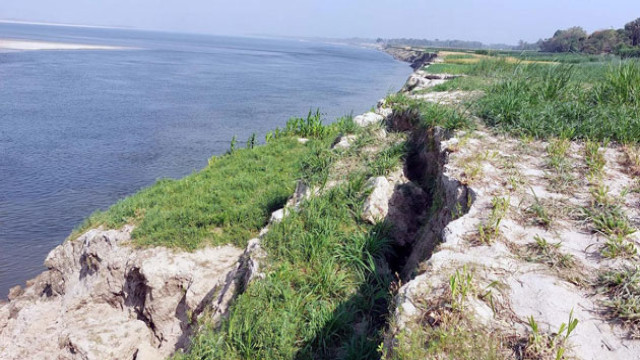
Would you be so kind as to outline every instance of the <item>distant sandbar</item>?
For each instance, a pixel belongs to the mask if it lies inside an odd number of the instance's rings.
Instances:
[[[129,48],[113,46],[80,44],[68,43],[51,42],[27,40],[4,39],[0,39],[0,50],[13,50],[17,51],[40,50],[118,50],[129,49]]]

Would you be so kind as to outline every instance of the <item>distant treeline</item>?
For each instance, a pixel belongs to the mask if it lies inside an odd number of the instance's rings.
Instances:
[[[521,41],[515,49],[520,50],[540,50],[546,52],[568,52],[594,54],[613,53],[625,57],[640,57],[640,18],[625,24],[624,28],[616,29],[599,30],[589,34],[581,27],[577,26],[562,30],[557,30],[551,38],[543,40],[542,39],[535,43],[528,43]]]
[[[600,54],[611,53],[619,55],[624,58],[629,57],[640,57],[640,18],[625,24],[624,28],[616,29],[599,30],[589,34],[581,27],[573,27],[562,30],[557,30],[550,39],[541,39],[534,43],[530,43],[520,40],[518,45],[496,44],[484,44],[478,41],[448,40],[433,40],[408,38],[390,39],[378,38],[375,42],[389,46],[409,46],[434,48],[479,49],[522,50],[529,50],[560,53],[567,52],[593,54]]]
[[[468,49],[500,49],[505,50],[514,48],[514,45],[500,44],[484,44],[478,41],[448,40],[441,40],[437,39],[433,40],[408,38],[386,39],[378,38],[375,42],[389,46],[407,46],[418,47],[441,48]]]

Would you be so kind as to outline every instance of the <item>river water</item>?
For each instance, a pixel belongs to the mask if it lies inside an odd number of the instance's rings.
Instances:
[[[0,23],[0,39],[31,40],[127,47],[123,50],[0,51],[0,299],[6,296],[10,287],[21,284],[43,270],[43,261],[49,251],[64,240],[75,226],[96,209],[104,209],[116,201],[164,177],[178,178],[204,167],[209,157],[226,151],[234,134],[241,144],[254,131],[262,138],[267,131],[284,124],[289,117],[305,115],[310,109],[319,108],[329,122],[344,114],[364,112],[388,93],[399,89],[411,70],[407,64],[399,63],[384,53],[361,48],[304,41],[212,36],[141,31]]]

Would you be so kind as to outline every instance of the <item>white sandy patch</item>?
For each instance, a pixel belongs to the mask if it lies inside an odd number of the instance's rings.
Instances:
[[[15,50],[19,51],[32,50],[117,50],[128,49],[123,47],[100,45],[74,44],[70,43],[48,42],[42,41],[22,40],[4,39],[0,39],[0,50]]]

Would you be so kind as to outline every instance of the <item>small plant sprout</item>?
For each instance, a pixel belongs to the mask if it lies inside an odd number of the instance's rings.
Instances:
[[[539,330],[539,328],[538,324],[532,314],[527,320],[528,320],[528,324],[531,330],[531,335],[529,341],[530,345],[534,347],[534,349],[538,349],[543,346],[543,337]]]
[[[558,336],[564,337],[563,338],[562,340],[566,341],[570,336],[577,326],[579,322],[579,320],[575,318],[573,314],[574,310],[572,309],[569,315],[569,318],[568,323],[562,323],[558,331]]]
[[[554,342],[557,346],[556,355],[556,360],[561,360],[563,357],[566,350],[565,346],[571,333],[575,330],[579,322],[579,320],[573,317],[573,308],[570,313],[568,323],[562,323],[555,337],[554,338]]]
[[[486,244],[490,244],[500,236],[500,225],[508,210],[510,205],[510,197],[503,198],[501,197],[493,197],[491,205],[491,212],[486,222],[478,224],[478,239],[480,243]]]
[[[231,140],[230,144],[230,148],[228,152],[230,154],[234,153],[236,149],[237,139],[238,138],[234,135]]]
[[[569,319],[567,323],[562,323],[557,332],[553,334],[549,334],[541,332],[538,323],[532,315],[527,318],[527,322],[530,328],[531,332],[528,339],[528,344],[526,350],[527,356],[523,358],[538,358],[547,359],[554,355],[556,360],[562,359],[566,350],[568,339],[578,325],[579,320],[573,317],[573,308],[569,315]]]
[[[252,149],[255,147],[256,143],[256,133],[252,133],[252,135],[248,138],[246,146],[248,149]]]
[[[456,270],[455,274],[450,277],[449,284],[452,300],[452,308],[459,311],[463,310],[465,300],[467,296],[472,289],[472,274],[468,270],[465,265],[460,272],[460,269]]]
[[[536,225],[539,225],[547,228],[552,224],[552,219],[547,210],[538,197],[532,187],[531,189],[534,199],[534,203],[526,209],[526,212],[532,216],[534,221]]]
[[[598,177],[602,175],[604,168],[606,164],[606,160],[602,151],[600,151],[600,143],[596,141],[588,140],[584,144],[585,150],[585,161],[590,175],[593,176]],[[607,145],[608,141],[605,141],[603,146]]]

